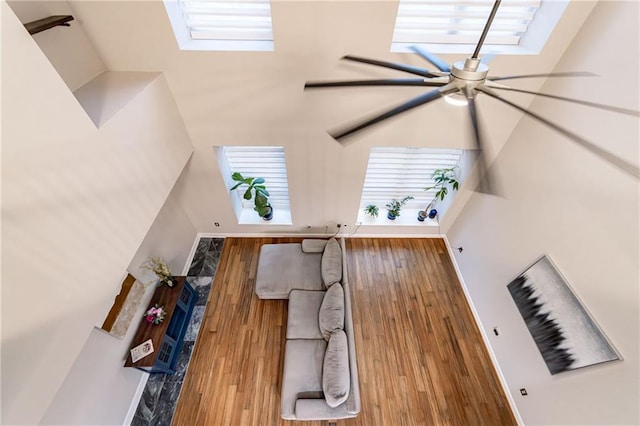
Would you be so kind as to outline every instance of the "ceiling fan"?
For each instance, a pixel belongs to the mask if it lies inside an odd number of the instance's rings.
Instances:
[[[533,112],[502,97],[499,91],[510,91],[531,94],[575,103],[638,117],[640,112],[633,110],[549,94],[517,89],[501,83],[501,81],[524,78],[547,77],[596,76],[588,72],[566,72],[505,76],[488,76],[489,68],[478,56],[502,0],[496,0],[472,55],[465,60],[449,65],[435,55],[417,46],[413,46],[412,50],[425,60],[437,68],[437,71],[431,71],[423,68],[348,55],[341,59],[402,71],[422,78],[377,79],[340,81],[308,82],[304,89],[321,88],[369,86],[423,86],[436,88],[413,98],[397,106],[341,130],[331,133],[332,137],[340,141],[378,123],[422,105],[426,104],[446,96],[454,96],[465,100],[469,111],[476,148],[480,153],[479,163],[480,183],[476,191],[492,194],[496,194],[496,183],[488,171],[487,157],[482,152],[484,145],[475,99],[478,95],[484,94],[504,103],[541,122],[579,144],[586,149],[636,178],[640,178],[639,167],[618,157],[565,128]]]

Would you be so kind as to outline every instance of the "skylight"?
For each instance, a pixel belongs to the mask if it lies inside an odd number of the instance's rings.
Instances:
[[[398,10],[391,51],[408,51],[410,45],[419,45],[434,53],[471,53],[481,34],[494,2],[493,0],[400,0]],[[503,0],[483,46],[483,52],[514,54],[536,54],[541,50],[567,5],[567,0],[554,1],[530,0]]]
[[[245,0],[221,1],[199,0],[164,0],[165,7],[171,22],[178,44],[182,50],[211,50],[234,51],[274,51],[270,0]]]

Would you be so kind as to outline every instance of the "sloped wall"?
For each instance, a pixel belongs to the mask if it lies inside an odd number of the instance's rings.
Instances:
[[[519,124],[497,159],[496,166],[504,184],[505,198],[496,198],[474,194],[447,234],[453,247],[463,246],[464,251],[455,255],[472,299],[524,424],[639,424],[640,420],[638,411],[640,366],[639,347],[639,202],[638,181],[564,137],[525,117]],[[506,285],[542,254],[548,254],[624,359],[551,376],[508,291]],[[599,2],[557,67],[557,71],[591,71],[601,76],[597,78],[558,78],[543,85],[544,92],[639,110],[639,77],[637,65],[639,59],[638,2]],[[557,101],[537,99],[534,103],[534,110],[634,164],[638,164],[639,118]],[[519,388],[526,388],[529,396],[520,396]],[[496,337],[492,331],[495,325],[502,331]]]
[[[42,419],[42,424],[81,425],[125,425],[127,414],[135,398],[136,392],[143,375],[148,374],[133,368],[122,368],[134,335],[141,321],[145,310],[153,295],[155,287],[150,285],[138,307],[137,311],[123,339],[118,339],[97,328],[93,328],[81,351]],[[163,256],[175,275],[181,275],[186,267],[187,259],[197,235],[184,210],[172,192],[159,213],[128,268],[129,272],[145,285],[155,282],[153,274],[140,269],[140,265],[150,256]]]
[[[2,2],[2,272],[2,424],[34,424],[39,422],[94,326],[103,317],[119,287],[121,279],[192,152],[192,145],[164,78],[159,76],[107,123],[97,130],[66,85],[6,3]]]

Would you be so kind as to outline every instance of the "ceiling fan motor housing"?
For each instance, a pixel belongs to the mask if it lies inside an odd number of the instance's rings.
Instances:
[[[485,82],[486,77],[488,73],[489,68],[486,64],[482,63],[480,59],[472,58],[468,58],[463,62],[461,61],[454,63],[451,69],[450,79],[450,83],[455,83],[461,89],[465,86],[470,88],[474,88]]]

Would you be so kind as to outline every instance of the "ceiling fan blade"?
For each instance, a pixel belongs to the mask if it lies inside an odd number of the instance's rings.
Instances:
[[[640,111],[632,110],[619,107],[596,103],[570,98],[549,94],[542,93],[507,87],[495,86],[497,87],[490,87],[493,89],[505,90],[517,92],[524,93],[566,101],[610,111],[624,114],[638,117],[640,115]]]
[[[335,140],[340,140],[362,130],[387,119],[414,108],[425,104],[435,100],[445,95],[458,90],[458,88],[454,85],[447,85],[445,86],[431,91],[411,99],[408,101],[400,105],[373,117],[356,125],[340,131],[331,133],[331,135]]]
[[[431,81],[419,78],[413,79],[388,79],[366,80],[331,81],[325,82],[309,82],[305,83],[305,88],[316,88],[339,87],[373,86],[443,86],[448,83],[445,81]]]
[[[475,191],[491,195],[500,195],[497,186],[497,180],[490,170],[484,144],[480,128],[479,120],[474,97],[470,88],[464,87],[464,91],[467,98],[467,104],[470,116],[476,145],[478,152],[478,184]]]
[[[420,46],[414,45],[409,47],[412,50],[424,59],[430,63],[435,66],[441,71],[447,73],[451,71],[450,66],[445,62],[435,55],[423,49]]]
[[[505,76],[499,77],[493,76],[487,77],[487,80],[494,81],[525,78],[530,78],[553,77],[594,77],[598,75],[590,72],[559,72],[557,73],[550,73],[532,74],[509,76]]]
[[[341,59],[357,62],[393,69],[425,77],[439,77],[439,75],[433,74],[427,70],[422,68],[410,66],[411,65],[400,64],[377,60],[353,56],[351,55],[346,55]]]
[[[480,86],[476,89],[516,109],[548,126],[576,142],[586,149],[602,158],[604,160],[617,167],[636,178],[640,178],[640,169],[636,166],[628,162],[595,145],[587,140],[572,132],[510,101],[500,96],[485,86]]]

